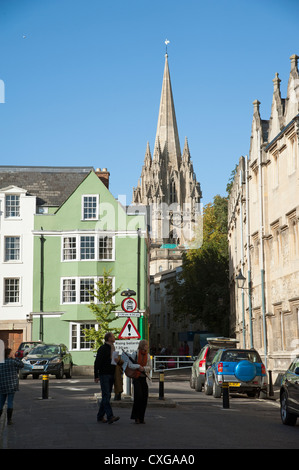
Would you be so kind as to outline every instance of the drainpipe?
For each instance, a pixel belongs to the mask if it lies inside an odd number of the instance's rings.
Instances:
[[[267,370],[267,346],[266,323],[265,298],[265,280],[264,257],[264,225],[263,202],[263,192],[262,169],[262,156],[261,143],[260,130],[258,133],[258,144],[259,166],[259,186],[260,222],[260,260],[261,282],[262,309],[263,323],[263,332],[264,344],[265,366]]]
[[[241,245],[241,265],[243,269],[244,260],[244,256],[243,235],[243,218],[242,197],[242,178],[243,172],[241,167],[240,172],[240,187],[239,191],[240,211],[240,223]],[[245,321],[245,311],[244,294],[244,290],[243,287],[241,292],[242,310],[242,320],[243,342],[243,347],[246,348]]]
[[[137,311],[140,312],[140,247],[141,243],[140,234],[141,229],[139,227],[137,230]],[[141,339],[144,339],[144,336],[143,331],[144,327],[143,323],[144,319],[141,315],[138,319],[138,330],[141,336]]]
[[[250,224],[249,201],[249,181],[248,158],[249,157],[245,156],[245,172],[246,194],[246,221],[247,243],[247,263],[248,271],[247,273],[248,289],[249,305],[248,303],[249,311],[249,326],[250,344],[250,348],[253,348],[253,342],[252,319],[252,297],[251,268],[250,245]]]
[[[44,290],[44,244],[45,240],[43,234],[40,237],[40,289],[40,319],[39,340],[43,342],[44,335],[43,314],[43,310]],[[41,230],[43,230],[42,228],[41,226]]]

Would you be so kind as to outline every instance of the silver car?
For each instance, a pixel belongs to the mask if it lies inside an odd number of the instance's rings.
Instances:
[[[203,347],[198,356],[194,362],[192,368],[191,367],[190,386],[191,388],[197,391],[201,391],[204,385],[205,381],[206,371],[211,364],[215,355],[219,349],[224,348],[233,348],[237,346],[238,340],[230,338],[219,337],[207,338],[208,343]]]

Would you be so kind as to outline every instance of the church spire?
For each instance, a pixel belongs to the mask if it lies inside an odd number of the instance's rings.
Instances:
[[[180,166],[181,153],[176,117],[169,70],[168,61],[168,55],[166,52],[165,57],[165,63],[163,80],[159,112],[156,136],[156,143],[159,142],[159,145],[164,158],[167,159],[167,165],[171,166],[173,169],[178,170]]]

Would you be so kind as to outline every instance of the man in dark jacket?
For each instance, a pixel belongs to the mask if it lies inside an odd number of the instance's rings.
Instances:
[[[112,364],[112,353],[114,349],[115,336],[110,332],[105,334],[105,342],[98,350],[94,365],[94,377],[97,384],[100,380],[102,394],[102,398],[97,416],[97,421],[111,424],[119,419],[120,417],[114,416],[110,402],[111,394],[114,381],[115,365]],[[107,420],[105,417],[106,413]]]

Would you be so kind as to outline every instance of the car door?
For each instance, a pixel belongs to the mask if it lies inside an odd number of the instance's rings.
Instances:
[[[296,358],[293,362],[287,375],[286,381],[287,379],[288,394],[289,406],[298,413],[299,413],[299,358]]]
[[[61,346],[61,350],[62,358],[64,365],[64,369],[67,370],[69,369],[69,357],[67,353],[68,353],[66,346],[62,344]]]
[[[220,359],[222,352],[222,350],[218,350],[212,361],[211,366],[208,368],[207,373],[209,380],[208,379],[209,384],[213,383],[214,379],[214,376],[216,376],[218,372],[217,367],[218,362]]]

